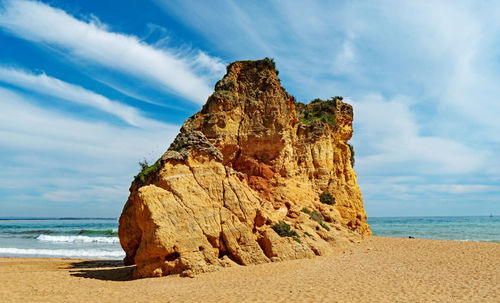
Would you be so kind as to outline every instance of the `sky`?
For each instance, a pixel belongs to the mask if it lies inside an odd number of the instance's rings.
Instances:
[[[244,1],[219,0],[211,1],[154,0],[134,1],[53,0],[49,1],[0,0],[0,217],[118,217],[128,196],[128,189],[143,159],[153,162],[168,148],[184,120],[199,110],[213,90],[216,81],[224,75],[226,64],[236,60],[274,58],[283,87],[300,101],[341,96],[354,107],[354,135],[351,140],[356,152],[355,168],[368,216],[451,216],[500,214],[500,3],[496,1]]]

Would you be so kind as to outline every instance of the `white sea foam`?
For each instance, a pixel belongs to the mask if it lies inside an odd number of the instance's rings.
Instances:
[[[119,237],[92,237],[79,235],[73,236],[63,236],[45,235],[43,234],[39,236],[38,235],[37,240],[46,242],[73,243],[77,242],[82,243],[109,243],[107,244],[119,243]]]
[[[3,254],[17,256],[35,256],[54,257],[77,258],[104,258],[117,259],[121,258],[125,255],[123,251],[110,251],[95,249],[90,249],[86,250],[82,249],[75,250],[61,249],[30,249],[8,248],[0,248],[0,254]]]

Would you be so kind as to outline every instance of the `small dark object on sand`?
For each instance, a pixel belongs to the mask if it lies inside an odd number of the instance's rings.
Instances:
[[[407,237],[410,239],[416,239],[412,236]]]

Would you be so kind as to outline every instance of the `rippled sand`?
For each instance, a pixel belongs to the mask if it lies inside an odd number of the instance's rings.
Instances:
[[[201,275],[195,278],[168,277],[136,280],[129,280],[131,267],[123,267],[120,262],[80,260],[0,258],[0,302],[248,302],[500,302],[500,244],[492,243],[464,242],[371,237],[339,254],[308,259],[245,267],[239,266]]]

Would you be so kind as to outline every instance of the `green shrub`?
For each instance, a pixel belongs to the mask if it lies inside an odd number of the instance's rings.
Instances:
[[[351,166],[354,167],[355,163],[355,153],[354,148],[352,144],[348,143],[348,144],[351,154],[350,161],[351,159]]]
[[[141,168],[141,172],[142,171],[149,167],[148,161],[145,159],[141,160],[143,161],[139,161],[139,164]]]
[[[248,60],[240,61],[238,62],[250,63],[256,66],[255,64],[259,65],[262,64],[270,69],[273,69],[276,73],[277,76],[279,73],[280,72],[276,69],[276,65],[275,62],[273,58],[265,57],[264,59],[258,60]],[[228,71],[229,70],[229,66],[231,66],[231,64],[227,66]]]
[[[308,125],[312,123],[314,121],[321,121],[329,125],[335,125],[336,121],[335,116],[331,113],[327,113],[323,112],[318,114],[312,115],[309,113],[302,118],[300,120],[301,123]]]
[[[335,205],[336,202],[335,199],[329,192],[325,191],[321,194],[320,198],[320,202],[321,202],[328,205]]]
[[[316,98],[307,105],[301,105],[297,107],[299,115],[299,121],[304,124],[308,125],[315,121],[321,121],[331,126],[336,126],[335,110],[336,112],[336,101],[332,99],[324,101],[318,98]]]
[[[304,232],[304,236],[305,235],[309,237],[311,237],[313,236],[308,233],[309,232]]]
[[[330,231],[330,229],[324,222],[320,222],[319,225],[325,229],[325,230]]]
[[[289,237],[298,236],[297,232],[291,229],[290,225],[284,222],[280,222],[273,225],[272,228],[276,233],[282,237]]]
[[[292,239],[299,243],[301,243],[299,236],[295,230],[291,230],[291,229],[290,225],[284,222],[280,222],[278,223],[273,225],[272,228],[279,236],[284,237],[292,237]]]
[[[265,62],[263,63],[270,68],[275,69],[275,63],[273,58],[266,57],[261,61]]]
[[[303,207],[301,211],[305,213],[310,215],[311,213],[312,212],[307,209],[308,208]]]
[[[145,182],[148,176],[153,173],[159,170],[161,165],[160,160],[157,160],[153,165],[149,166],[148,167],[148,163],[145,159],[144,161],[138,162],[141,167],[141,172],[137,175],[134,177],[134,181],[140,180],[141,182]]]

